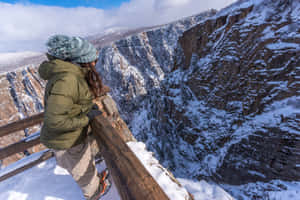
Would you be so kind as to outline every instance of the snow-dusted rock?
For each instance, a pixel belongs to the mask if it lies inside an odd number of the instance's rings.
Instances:
[[[272,1],[253,0],[251,1],[240,1],[222,10],[212,17],[201,20],[186,32],[182,32],[184,26],[179,23],[141,33],[117,42],[101,50],[98,68],[106,83],[113,88],[112,94],[135,136],[146,143],[147,147],[154,151],[161,162],[177,175],[233,184],[245,184],[258,181],[270,181],[277,179],[289,181],[300,181],[299,154],[299,96],[299,50],[300,16],[299,1],[288,0]],[[257,187],[257,198],[266,199],[271,195],[265,192],[265,187]],[[255,193],[253,187],[249,187],[248,198],[252,198],[251,193]],[[176,39],[183,33],[178,44]]]
[[[16,121],[41,112],[43,109],[43,96],[44,92],[45,82],[38,77],[36,66],[30,65],[31,66],[22,67],[17,69],[13,71],[0,74],[0,126]],[[4,147],[8,145],[19,141],[26,136],[39,130],[40,126],[29,127],[23,131],[19,131],[1,138],[0,143],[0,147]],[[15,161],[23,156],[23,154],[15,154],[7,159],[3,159],[2,164],[6,165],[11,162]],[[34,147],[28,150],[30,152],[35,152],[40,150],[40,147]]]
[[[193,108],[193,113],[187,109],[180,114],[194,120],[188,124],[184,124],[183,132],[197,127],[197,131],[190,131],[190,134],[200,135],[193,147],[194,153],[202,164],[198,172],[199,176],[211,176],[220,181],[235,184],[247,183],[251,181],[269,181],[274,179],[291,180],[300,180],[299,155],[300,148],[299,127],[299,98],[297,94],[299,86],[300,42],[299,34],[300,26],[299,21],[300,5],[299,1],[282,0],[278,1],[258,1],[242,1],[232,6],[229,13],[225,11],[187,31],[180,39],[180,47],[184,53],[177,56],[183,61],[175,67],[185,76],[182,80],[192,95],[191,102],[197,101],[199,105]],[[175,101],[176,107],[180,107],[187,103]],[[175,83],[170,79],[169,84]],[[179,88],[182,93],[183,87]]]

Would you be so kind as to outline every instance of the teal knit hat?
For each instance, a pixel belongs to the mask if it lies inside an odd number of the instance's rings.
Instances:
[[[50,37],[46,44],[48,51],[47,53],[52,56],[62,60],[65,60],[76,63],[87,63],[95,61],[98,57],[96,48],[89,42],[87,40],[80,37],[71,37],[64,35],[55,35]]]

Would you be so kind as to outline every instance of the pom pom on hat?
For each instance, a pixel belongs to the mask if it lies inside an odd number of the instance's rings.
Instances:
[[[50,37],[46,44],[46,45],[48,49],[48,54],[59,59],[73,62],[78,63],[87,63],[95,61],[98,57],[96,48],[88,41],[87,40],[80,37],[71,37],[64,35],[55,35]]]

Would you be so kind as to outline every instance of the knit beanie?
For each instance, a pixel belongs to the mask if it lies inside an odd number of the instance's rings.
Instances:
[[[47,53],[52,56],[59,59],[76,63],[87,63],[95,61],[98,57],[96,48],[88,41],[87,40],[80,37],[71,37],[64,35],[55,35],[50,37],[46,44],[48,51]]]

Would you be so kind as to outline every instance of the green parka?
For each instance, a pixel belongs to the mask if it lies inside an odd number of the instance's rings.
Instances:
[[[84,141],[86,136],[89,120],[86,114],[89,112],[93,104],[93,98],[86,81],[84,77],[88,70],[74,64],[57,59],[52,60],[43,62],[38,69],[41,78],[48,81],[45,89],[44,102],[45,108],[44,123],[41,131],[41,135],[40,139],[43,144],[49,148],[60,150],[70,148]]]

